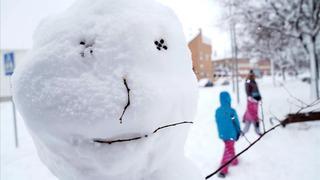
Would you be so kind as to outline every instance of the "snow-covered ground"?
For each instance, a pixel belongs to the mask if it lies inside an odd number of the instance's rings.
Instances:
[[[284,129],[279,128],[267,135],[251,149],[241,156],[239,165],[236,167],[231,167],[228,179],[247,180],[267,180],[271,179],[284,180],[301,180],[299,179],[313,180],[318,179],[320,175],[319,169],[320,165],[320,122],[308,123],[290,125]],[[1,106],[1,165],[0,163],[1,180],[57,180],[40,161],[37,156],[35,147],[21,117],[18,115],[19,147],[17,150],[14,144],[14,136],[11,108],[11,103],[2,103]],[[218,95],[223,89],[232,92],[232,85],[228,86],[217,86],[210,88],[201,88],[200,92],[198,110],[196,121],[191,130],[186,146],[186,152],[189,157],[196,162],[204,175],[206,175],[214,171],[219,165],[223,150],[223,143],[218,139],[216,126],[214,119],[214,111],[219,105]],[[258,81],[263,98],[263,103],[265,119],[267,128],[272,127],[268,120],[272,113],[279,118],[283,118],[288,112],[294,112],[298,107],[293,104],[298,104],[288,93],[285,89],[287,89],[294,95],[304,101],[308,102],[309,96],[309,85],[297,80],[290,80],[283,86],[273,87],[270,79],[266,78]],[[246,106],[245,95],[243,89],[243,83],[240,83],[240,93],[241,103],[236,105],[235,96],[233,96],[233,105],[238,111],[239,116],[242,116]],[[249,144],[244,139],[240,139],[236,145],[236,149],[238,152]],[[257,137],[253,131],[249,131],[248,138],[252,141]],[[215,175],[212,179],[218,179]]]

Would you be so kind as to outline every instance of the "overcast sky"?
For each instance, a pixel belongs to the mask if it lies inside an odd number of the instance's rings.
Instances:
[[[0,25],[1,37],[1,41],[0,45],[1,49],[30,49],[32,45],[32,36],[33,32],[41,20],[49,15],[61,12],[70,6],[75,0],[0,0],[1,26]],[[182,22],[187,39],[189,39],[196,33],[199,28],[202,28],[205,35],[209,37],[212,41],[213,50],[217,52],[218,57],[224,57],[229,51],[229,36],[227,31],[218,27],[221,27],[222,11],[217,2],[219,0],[157,0],[170,7],[174,10]]]

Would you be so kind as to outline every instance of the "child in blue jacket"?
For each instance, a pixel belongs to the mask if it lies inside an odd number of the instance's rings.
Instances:
[[[221,164],[222,165],[232,159],[235,155],[234,143],[237,141],[240,135],[241,130],[240,129],[240,125],[236,111],[231,107],[231,98],[229,93],[224,91],[220,93],[220,102],[221,106],[216,110],[216,112],[215,116],[219,135],[219,138],[224,141],[225,145],[225,148]],[[221,170],[219,174],[219,177],[225,177],[228,172],[228,166],[227,166]],[[238,163],[238,159],[234,159],[231,164],[233,165],[237,165]]]

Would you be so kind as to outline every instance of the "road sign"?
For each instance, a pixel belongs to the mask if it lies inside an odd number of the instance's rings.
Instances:
[[[15,66],[14,57],[14,53],[12,52],[8,52],[10,53],[5,53],[4,56],[4,61],[5,75],[7,76],[11,76],[13,74]]]

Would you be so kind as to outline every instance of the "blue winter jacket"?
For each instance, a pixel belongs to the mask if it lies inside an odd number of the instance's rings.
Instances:
[[[231,107],[231,98],[229,93],[224,91],[220,93],[220,102],[221,106],[216,110],[216,112],[215,116],[219,135],[219,138],[225,141],[230,140],[238,140],[241,131],[240,129],[240,125],[236,111]]]

